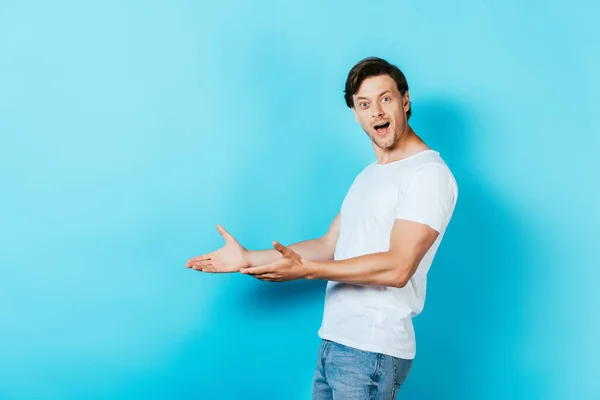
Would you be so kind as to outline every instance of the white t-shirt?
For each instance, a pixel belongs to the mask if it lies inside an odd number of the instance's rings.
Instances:
[[[323,318],[318,336],[350,347],[412,360],[417,352],[412,318],[423,310],[426,290],[426,276],[455,207],[458,193],[456,182],[449,168],[436,151],[427,150],[404,159],[383,165],[371,163],[356,177],[343,202],[340,213],[340,233],[336,246],[334,260],[340,260],[389,250],[390,236],[396,218],[425,224],[439,232],[437,239],[422,259],[415,273],[404,288],[353,284],[330,281],[327,285]]]

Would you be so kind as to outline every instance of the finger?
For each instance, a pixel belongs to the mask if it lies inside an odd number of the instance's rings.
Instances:
[[[204,266],[198,269],[199,271],[209,273],[223,273],[224,269],[222,265],[217,263],[216,264],[213,260],[210,265],[206,266]]]
[[[273,241],[273,247],[282,254],[282,255],[286,257],[290,257],[290,256],[295,253],[292,250],[276,241]]]
[[[269,264],[255,267],[243,268],[239,272],[243,274],[254,275],[258,275],[263,274],[270,273],[274,271],[274,268],[272,264]]]
[[[218,224],[217,227],[218,232],[219,232],[226,241],[230,241],[235,239],[221,226],[223,225]]]
[[[206,273],[223,274],[227,274],[236,272],[236,271],[219,264],[214,264],[212,265],[207,267],[203,267],[200,271]]]
[[[252,276],[257,279],[264,281],[268,281],[273,282],[279,281],[280,279],[276,274],[268,273],[267,274],[253,275]]]
[[[210,254],[201,255],[201,256],[194,257],[188,260],[186,264],[186,267],[190,268],[192,264],[198,261],[203,261],[210,260],[211,258],[212,253],[208,253]]]
[[[201,268],[209,267],[213,266],[213,261],[211,260],[204,260],[206,261],[201,261],[195,262],[191,264],[191,268],[198,270],[203,269]]]

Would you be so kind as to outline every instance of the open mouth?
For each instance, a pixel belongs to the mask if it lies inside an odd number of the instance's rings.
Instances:
[[[390,123],[389,122],[385,122],[374,126],[374,129],[381,135],[385,135],[387,132],[390,125]]]

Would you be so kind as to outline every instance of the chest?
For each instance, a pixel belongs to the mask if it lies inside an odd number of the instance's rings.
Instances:
[[[341,213],[342,218],[364,217],[383,218],[392,218],[398,212],[399,200],[402,193],[402,184],[401,180],[391,177],[381,176],[374,176],[366,174],[365,176],[359,176],[350,187],[342,204]]]

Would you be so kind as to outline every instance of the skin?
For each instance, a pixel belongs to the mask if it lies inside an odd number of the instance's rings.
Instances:
[[[221,226],[216,226],[225,241],[225,245],[216,251],[187,260],[186,267],[199,271],[210,273],[240,272],[265,281],[280,282],[298,279],[319,279],[358,284],[403,287],[408,283],[426,252],[437,238],[438,232],[426,225],[410,221],[398,219],[393,224],[388,251],[370,254],[343,260],[332,260],[340,229],[340,218],[338,214],[322,237],[285,246],[273,241],[273,250],[249,251]],[[409,92],[401,95],[394,80],[388,75],[365,78],[354,97],[353,115],[371,140],[379,164],[386,164],[409,157],[429,148],[411,128],[406,114],[410,108]],[[380,135],[374,127],[383,122],[390,123],[387,133]]]

